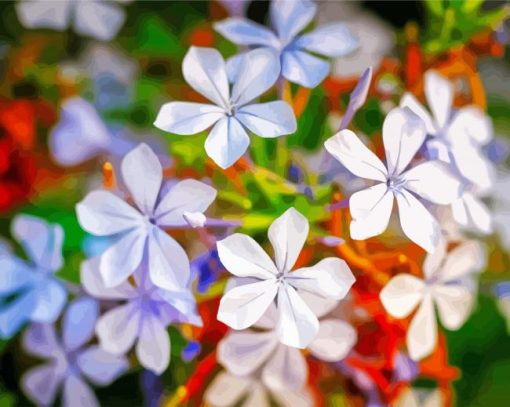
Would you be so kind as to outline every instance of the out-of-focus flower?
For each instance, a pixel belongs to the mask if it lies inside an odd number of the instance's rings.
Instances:
[[[411,388],[404,390],[394,405],[396,407],[441,407],[445,405],[445,401],[443,396],[439,390],[421,390]]]
[[[494,190],[494,207],[493,209],[494,225],[499,235],[502,245],[508,250],[510,250],[510,197],[508,193],[510,186],[510,174],[506,171],[498,174]]]
[[[92,191],[76,207],[79,222],[86,232],[99,236],[116,236],[116,242],[105,251],[101,257],[99,270],[106,286],[113,287],[125,281],[139,266],[145,260],[148,265],[150,278],[157,286],[176,291],[186,288],[190,279],[189,261],[185,251],[177,242],[163,230],[167,227],[190,227],[185,215],[192,217],[202,214],[209,206],[215,198],[216,192],[213,188],[201,182],[191,179],[180,181],[169,190],[160,192],[163,179],[162,167],[156,155],[146,144],[142,143],[124,157],[121,167],[122,177],[137,208],[130,205],[111,192],[102,190]]]
[[[472,229],[487,234],[492,232],[493,228],[493,221],[491,212],[481,198],[484,194],[480,192],[477,188],[471,188],[471,190],[466,190],[462,193],[461,197],[452,203],[452,214],[455,221],[464,229]]]
[[[372,79],[372,68],[370,67],[364,71],[359,80],[356,86],[350,95],[349,102],[345,113],[342,119],[339,130],[342,130],[347,128],[351,122],[355,114],[365,103]]]
[[[106,41],[113,39],[119,31],[125,20],[125,12],[117,3],[125,3],[127,0],[107,1],[96,0],[78,1],[70,0],[56,1],[34,0],[21,0],[16,5],[16,10],[20,21],[23,26],[29,29],[35,29],[42,28],[63,31],[72,25],[74,29],[78,34],[95,38],[99,40]]]
[[[155,126],[165,131],[181,135],[191,135],[205,130],[213,126],[205,143],[206,152],[220,167],[227,168],[240,158],[248,148],[250,141],[247,130],[262,137],[271,138],[293,133],[296,129],[297,124],[291,107],[283,101],[275,101],[257,104],[247,104],[270,88],[277,80],[280,68],[278,60],[272,51],[262,49],[249,52],[244,55],[241,62],[242,68],[230,92],[225,62],[218,50],[207,48],[191,47],[183,61],[183,75],[192,88],[213,102],[215,105],[199,103],[179,102],[169,102],[162,106],[154,123]]]
[[[397,201],[402,229],[409,238],[429,252],[433,252],[440,241],[440,228],[437,222],[415,195],[438,204],[449,204],[459,197],[461,184],[450,172],[447,165],[439,161],[431,161],[420,164],[406,171],[406,169],[425,139],[426,133],[422,120],[410,110],[397,108],[390,111],[384,122],[382,131],[387,163],[386,165],[360,141],[356,134],[349,130],[343,130],[325,142],[326,149],[352,173],[362,178],[378,181],[376,185],[355,193],[350,197],[349,206],[353,220],[350,225],[351,238],[361,240],[381,234],[387,228],[392,211],[394,197]],[[436,182],[441,178],[441,183]]]
[[[405,318],[409,315],[418,307],[417,311],[412,320],[406,337],[409,354],[413,360],[419,360],[431,354],[435,349],[437,342],[437,325],[435,313],[435,307],[437,307],[439,317],[442,323],[447,329],[456,330],[466,321],[473,307],[476,290],[474,282],[474,274],[481,271],[485,264],[485,256],[482,246],[477,241],[466,241],[448,253],[444,241],[438,248],[434,254],[428,255],[423,265],[424,280],[409,274],[399,274],[392,278],[379,294],[382,303],[389,314],[396,318]]]
[[[273,50],[280,56],[281,64],[281,75],[290,81],[311,88],[316,86],[328,75],[330,68],[329,62],[314,56],[313,53],[329,57],[338,57],[347,55],[358,47],[358,40],[344,23],[327,24],[301,36],[297,36],[314,18],[317,7],[312,1],[306,0],[287,1],[283,0],[273,0],[270,7],[271,22],[275,32],[254,22],[241,18],[232,17],[215,24],[215,29],[229,40],[239,45],[268,48]],[[233,71],[241,72],[239,62],[243,54],[239,54],[229,61]]]
[[[197,279],[197,292],[206,292],[210,285],[216,281],[224,269],[220,262],[216,248],[208,251],[194,259],[191,263],[192,280],[196,275]]]
[[[291,271],[307,238],[309,227],[307,219],[292,207],[272,223],[267,232],[275,253],[275,263],[251,237],[243,234],[234,234],[217,243],[219,257],[226,269],[240,279],[242,285],[229,289],[221,299],[218,315],[218,320],[237,330],[248,328],[258,321],[277,297],[278,321],[276,330],[281,343],[289,346],[301,348],[307,347],[316,336],[319,330],[319,320],[301,296],[300,292],[310,292],[326,298],[341,300],[356,280],[346,263],[338,258],[326,258],[314,266]]]
[[[63,317],[61,338],[58,337],[54,325],[35,323],[28,328],[23,337],[23,345],[26,351],[34,356],[47,360],[44,364],[31,369],[24,374],[21,380],[21,386],[28,398],[38,405],[47,406],[52,405],[62,387],[62,405],[66,407],[76,406],[99,407],[99,403],[87,381],[99,386],[108,386],[128,369],[128,362],[126,358],[110,354],[101,349],[96,345],[86,346],[93,336],[98,311],[96,302],[89,298],[80,298],[71,303]]]
[[[118,355],[125,354],[136,343],[136,354],[141,364],[159,375],[167,368],[170,361],[170,340],[166,327],[172,322],[187,322],[197,325],[201,325],[201,320],[197,313],[194,299],[190,291],[186,290],[176,291],[167,291],[156,286],[151,282],[146,267],[142,266],[134,275],[135,286],[126,281],[113,288],[109,288],[105,286],[98,273],[99,259],[95,258],[83,263],[81,273],[81,281],[86,291],[95,298],[107,300],[121,300],[126,302],[108,311],[98,319],[96,330],[101,348],[110,353]]]
[[[25,215],[19,215],[13,220],[12,229],[12,235],[21,244],[29,258],[28,262],[20,259],[9,252],[1,251],[0,256],[0,337],[7,338],[13,336],[26,322],[53,323],[59,316],[67,300],[67,292],[63,285],[53,274],[63,266],[62,247],[64,235],[61,226],[56,224],[50,224],[38,218]]]

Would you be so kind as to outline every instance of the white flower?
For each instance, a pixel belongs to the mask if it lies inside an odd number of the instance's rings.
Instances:
[[[113,287],[125,281],[138,267],[142,261],[147,261],[151,280],[158,286],[169,290],[178,291],[188,286],[190,275],[189,260],[183,248],[165,232],[165,228],[189,226],[184,215],[192,216],[206,210],[215,198],[216,192],[212,187],[192,179],[180,181],[168,191],[160,192],[163,179],[163,170],[158,158],[148,146],[142,143],[124,157],[121,167],[122,176],[137,208],[130,205],[109,191],[99,190],[89,193],[76,207],[79,222],[83,229],[96,236],[113,236],[117,240],[101,255],[100,272],[107,287]]]
[[[355,279],[345,262],[338,258],[326,258],[314,266],[291,271],[306,240],[309,227],[307,219],[292,207],[272,223],[267,234],[274,249],[276,265],[257,243],[251,237],[241,234],[234,234],[217,243],[219,257],[226,269],[236,276],[246,279],[243,285],[231,289],[222,296],[218,313],[218,320],[237,330],[248,328],[258,321],[276,298],[278,313],[277,332],[281,343],[302,349],[310,344],[319,330],[319,322],[316,316],[300,295],[300,292],[310,292],[325,298],[340,300],[347,294]]]
[[[440,240],[440,228],[437,222],[416,196],[438,204],[449,204],[459,196],[461,183],[450,173],[447,165],[439,161],[426,162],[406,171],[406,169],[425,139],[426,134],[422,120],[406,108],[402,109],[396,108],[389,112],[384,122],[382,132],[386,158],[386,165],[360,141],[358,137],[350,130],[343,130],[325,142],[325,148],[351,172],[360,177],[379,182],[373,186],[355,193],[350,198],[349,207],[353,219],[350,226],[351,238],[361,240],[381,234],[387,228],[392,210],[394,198],[396,198],[403,232],[413,241],[429,252],[433,252]]]
[[[380,298],[387,312],[395,318],[405,318],[418,308],[412,320],[407,333],[407,345],[410,356],[413,360],[419,360],[431,354],[435,349],[437,342],[437,324],[435,314],[435,307],[437,307],[439,317],[443,325],[450,330],[458,330],[469,316],[474,304],[476,289],[474,282],[474,273],[479,272],[484,267],[485,257],[482,246],[474,241],[466,241],[447,254],[446,244],[442,243],[433,255],[428,255],[423,265],[424,279],[407,274],[400,274],[393,277],[380,293]]]
[[[206,153],[221,167],[226,168],[230,166],[242,156],[249,146],[248,130],[259,136],[271,138],[293,133],[296,129],[296,120],[290,106],[282,100],[256,104],[248,104],[269,89],[277,80],[280,68],[277,56],[269,50],[261,49],[247,53],[243,58],[241,72],[230,91],[224,59],[216,49],[191,47],[185,57],[183,63],[183,75],[192,88],[214,103],[210,104],[182,102],[171,102],[163,105],[154,123],[157,128],[180,135],[190,135],[198,133],[213,126],[205,142]]]
[[[106,41],[111,40],[119,31],[125,20],[125,11],[112,1],[88,0],[84,1],[68,0],[55,1],[39,0],[23,0],[16,4],[16,10],[20,21],[23,26],[30,29],[39,28],[47,28],[62,31],[73,25],[74,30],[81,35],[93,37],[99,40]],[[126,2],[126,0],[117,0],[117,2]]]
[[[464,229],[473,230],[488,234],[492,232],[493,228],[493,222],[492,215],[489,209],[482,200],[480,191],[475,188],[471,188],[473,189],[464,191],[460,197],[452,203],[452,214],[455,221]]]
[[[439,389],[429,390],[408,388],[403,391],[400,396],[395,403],[395,407],[442,407],[446,404],[443,396]]]

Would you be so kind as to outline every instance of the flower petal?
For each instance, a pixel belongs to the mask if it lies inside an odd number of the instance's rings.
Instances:
[[[92,37],[102,41],[108,41],[113,39],[119,31],[125,20],[126,16],[124,10],[113,3],[113,4],[102,2],[78,2],[76,5],[74,20],[75,31],[79,34]]]
[[[452,203],[452,213],[455,221],[464,227],[472,227],[481,232],[487,234],[492,233],[493,229],[493,224],[492,215],[489,209],[483,202],[472,194],[467,192],[465,192],[460,198]]]
[[[231,273],[238,277],[254,277],[260,279],[274,279],[278,271],[273,262],[267,254],[254,239],[247,235],[235,233],[222,240],[217,242],[218,255],[223,266]]]
[[[345,297],[347,293],[356,280],[346,262],[338,258],[331,257],[322,260],[314,266],[301,268],[290,273],[286,276],[286,281],[294,287],[305,291],[314,293],[323,297],[332,298],[339,300]]]
[[[157,374],[162,374],[166,369],[170,362],[170,340],[169,335],[164,326],[153,314],[148,314],[144,316],[139,338],[136,348],[136,354],[138,359],[143,366]]]
[[[101,348],[110,353],[117,355],[125,354],[133,345],[139,333],[140,317],[140,312],[137,308],[137,305],[133,303],[128,303],[108,311],[98,319],[96,326],[96,332]]]
[[[24,350],[28,353],[43,359],[55,358],[62,354],[62,349],[56,334],[54,326],[49,324],[32,323],[25,331],[23,335],[22,342]]]
[[[420,360],[431,354],[434,350],[437,344],[437,326],[432,297],[428,294],[424,296],[421,304],[411,322],[407,334],[406,341],[410,358],[416,361]]]
[[[372,79],[373,71],[372,67],[367,67],[360,77],[353,91],[351,92],[348,105],[340,125],[340,130],[346,129],[349,125],[356,112],[365,104],[370,87]]]
[[[453,102],[454,91],[453,86],[448,80],[435,71],[430,70],[425,73],[425,93],[428,104],[437,123],[439,128],[443,128],[449,119],[451,114],[451,109]]]
[[[65,378],[62,400],[63,407],[100,407],[99,403],[94,393],[88,384],[75,374],[70,374]]]
[[[262,379],[265,385],[272,390],[300,390],[305,386],[308,376],[308,368],[304,357],[298,349],[280,344],[277,349],[274,355],[265,366],[262,372]]]
[[[187,179],[176,183],[163,197],[157,206],[154,214],[158,225],[163,226],[183,226],[187,224],[183,214],[186,212],[197,212],[204,213],[216,197],[217,191],[212,187],[199,181],[192,179]]]
[[[0,296],[9,295],[29,285],[32,281],[34,276],[33,271],[25,262],[11,255],[10,253],[6,254],[0,253]]]
[[[455,161],[455,165],[463,176],[477,186],[480,190],[490,190],[494,184],[496,176],[496,170],[493,163],[488,159],[478,145],[471,143],[452,143],[450,150]]]
[[[110,384],[125,372],[129,368],[128,360],[124,357],[120,357],[107,352],[95,345],[93,345],[78,355],[77,360],[77,364],[84,375],[93,383],[98,386],[106,386]]]
[[[276,0],[271,3],[270,10],[270,16],[272,25],[275,29],[281,42],[283,43],[287,43],[309,24],[312,20],[316,13],[317,8],[313,1],[307,0],[292,1],[280,0]]]
[[[310,344],[308,348],[314,356],[321,360],[328,362],[334,362],[339,361],[346,357],[357,342],[357,334],[355,329],[349,324],[343,321],[334,319],[327,319],[320,322],[319,330],[316,337]]]
[[[481,272],[486,263],[487,255],[481,243],[473,240],[471,241],[465,241],[455,248],[448,254],[440,271],[439,277],[439,281],[444,282],[450,282],[474,273]]]
[[[276,279],[275,278],[262,281],[233,288],[226,292],[221,299],[217,317],[219,321],[224,323],[234,329],[239,330],[248,328],[260,319],[275,298],[278,290],[278,285]]]
[[[295,132],[297,127],[296,119],[292,109],[286,102],[278,101],[245,106],[238,110],[235,116],[242,124],[255,134],[265,138],[270,138],[290,134]]]
[[[231,374],[238,376],[244,376],[249,375],[256,371],[261,365],[267,362],[273,352],[279,343],[278,339],[273,331],[257,332],[246,330],[248,331],[237,332],[233,331],[221,340],[218,346],[218,362],[224,366]]]
[[[477,144],[484,145],[488,144],[493,138],[493,127],[490,119],[481,109],[476,106],[467,106],[458,110],[448,127],[446,136],[449,141],[453,143],[460,139],[466,139]]]
[[[405,186],[406,189],[415,193],[419,196],[434,203],[445,205],[450,204],[458,198],[461,194],[462,184],[453,174],[450,170],[448,165],[439,161],[429,161],[412,168],[401,175],[401,178],[406,181]]]
[[[47,278],[40,283],[39,283],[31,295],[35,295],[36,303],[31,316],[32,321],[44,323],[52,323],[56,321],[64,307],[67,301],[67,292],[62,283],[53,278]]]
[[[9,339],[20,330],[23,325],[30,321],[32,312],[37,302],[37,298],[33,294],[33,290],[28,290],[7,304],[4,304],[0,310],[0,338]]]
[[[318,58],[306,52],[297,50],[287,50],[282,53],[282,60],[281,73],[283,77],[292,82],[308,88],[313,88],[320,84],[325,79],[329,72],[330,68],[330,63],[320,58]]]
[[[406,92],[401,99],[399,106],[403,108],[407,107],[408,108],[421,118],[425,125],[428,135],[436,135],[439,131],[434,123],[432,118],[429,113],[424,107],[416,98],[412,93]]]
[[[441,235],[440,227],[436,220],[423,205],[423,204],[410,193],[405,190],[402,190],[396,195],[399,212],[400,222],[402,229],[408,238],[430,253],[433,252],[439,243]]]
[[[92,338],[94,334],[95,325],[99,312],[98,302],[89,297],[79,297],[72,302],[68,307],[63,317],[62,332],[63,343],[67,351],[73,351],[82,346]]]
[[[184,77],[187,83],[195,90],[222,108],[227,109],[229,106],[230,95],[225,63],[224,59],[216,49],[191,46],[189,49],[183,61],[182,68]]]
[[[64,377],[63,372],[59,370],[56,362],[50,362],[31,369],[22,376],[21,381],[21,386],[26,396],[36,404],[46,406],[52,404],[56,397],[59,388]]]
[[[389,174],[395,176],[403,172],[424,142],[426,135],[426,130],[423,121],[413,111],[408,108],[395,108],[389,112],[384,121],[382,132],[388,170]]]
[[[304,34],[295,41],[293,45],[298,48],[302,48],[308,51],[330,57],[342,57],[351,53],[359,47],[359,40],[348,27],[345,23],[331,23],[323,25],[309,33]]]
[[[387,182],[387,171],[384,165],[378,157],[364,145],[354,132],[346,129],[339,132],[327,140],[324,145],[327,151],[352,173],[360,177],[383,182]]]
[[[253,383],[251,378],[240,377],[224,372],[220,372],[214,379],[211,384],[207,388],[204,397],[205,401],[212,406],[217,407],[230,407],[236,405],[244,396],[252,391]]]
[[[352,218],[350,229],[351,238],[358,240],[363,240],[383,233],[386,229],[390,219],[393,206],[394,196],[384,183],[381,183],[355,193],[349,198],[349,207]]]
[[[308,236],[309,228],[308,220],[299,212],[294,207],[288,209],[271,224],[268,230],[268,237],[274,249],[275,260],[278,270],[282,272],[290,271],[294,265],[305,243]]]
[[[473,308],[475,296],[468,288],[461,285],[448,285],[435,285],[432,292],[433,298],[437,306],[439,318],[442,324],[449,330],[457,330],[462,326],[469,316]]]
[[[277,305],[279,316],[277,327],[277,332],[281,343],[288,346],[299,348],[306,348],[316,336],[319,329],[319,322],[316,316],[291,285],[286,284],[278,289]]]
[[[254,45],[274,47],[278,47],[278,40],[274,34],[267,28],[257,23],[243,18],[235,17],[230,17],[214,24],[214,29],[230,41],[239,45]]]
[[[417,306],[423,298],[423,291],[425,287],[424,281],[410,274],[398,274],[391,279],[384,287],[380,293],[380,299],[386,311],[392,316],[396,318],[406,318]]]
[[[208,155],[219,166],[224,169],[228,168],[238,160],[246,151],[250,143],[250,140],[247,133],[240,123],[234,117],[227,117],[220,120],[214,125],[205,142],[205,148]]]
[[[67,28],[70,22],[73,3],[60,3],[41,1],[24,1],[16,3],[16,11],[21,24],[26,28],[32,29],[37,28],[49,28],[61,31]]]
[[[112,193],[107,191],[98,190],[90,193],[80,202],[76,206],[77,217],[81,227],[89,233],[99,236],[108,236],[123,232],[142,224],[142,216],[137,210]]]
[[[224,110],[218,106],[200,103],[182,102],[170,102],[165,104],[161,107],[155,120],[154,125],[160,129],[168,132],[183,135],[190,135],[198,133],[210,127],[216,122],[225,116]]]

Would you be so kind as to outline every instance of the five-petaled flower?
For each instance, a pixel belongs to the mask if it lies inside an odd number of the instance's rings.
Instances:
[[[329,73],[330,63],[309,53],[314,53],[330,57],[342,57],[354,51],[358,46],[358,40],[344,23],[327,24],[301,36],[297,36],[312,20],[316,13],[317,6],[310,0],[296,0],[292,1],[278,0],[271,2],[270,11],[272,25],[276,31],[274,32],[259,24],[242,18],[232,17],[215,24],[215,29],[229,40],[239,45],[268,48],[275,51],[281,60],[281,75],[288,80],[306,87],[312,88],[318,85]],[[240,71],[240,63],[243,53],[229,60],[229,71],[233,72],[233,77]]]
[[[264,103],[248,104],[269,89],[277,80],[280,69],[278,58],[272,51],[262,49],[251,51],[243,56],[241,70],[230,92],[225,61],[216,49],[191,47],[183,60],[183,75],[192,88],[214,103],[210,104],[182,102],[169,102],[162,106],[154,125],[162,130],[181,135],[191,135],[205,130],[213,126],[205,142],[205,148],[208,155],[222,168],[228,168],[246,152],[250,142],[247,130],[262,137],[271,138],[293,133],[296,129],[296,120],[290,106],[281,100]]]
[[[423,121],[408,108],[391,110],[384,122],[382,132],[386,158],[386,165],[372,152],[368,149],[352,131],[344,129],[325,142],[326,149],[352,173],[363,178],[377,181],[376,185],[355,193],[350,197],[349,206],[353,220],[350,225],[351,238],[361,240],[380,234],[386,230],[392,211],[394,198],[396,198],[403,232],[413,241],[429,252],[433,252],[440,240],[441,234],[438,223],[416,196],[438,204],[449,204],[459,197],[461,185],[457,178],[451,174],[447,165],[439,161],[428,161],[406,171],[409,164],[425,140],[426,132]]]
[[[133,207],[111,192],[100,190],[89,193],[76,207],[78,219],[83,229],[96,236],[115,236],[116,242],[101,255],[100,272],[107,287],[113,287],[123,282],[138,268],[142,261],[147,262],[151,279],[156,286],[175,291],[179,291],[188,286],[190,275],[189,261],[185,251],[163,228],[186,227],[190,225],[189,220],[193,220],[193,226],[203,218],[203,213],[215,199],[216,193],[215,189],[201,182],[191,179],[180,181],[168,190],[162,189],[163,175],[162,167],[156,155],[147,145],[142,143],[125,156],[121,165],[123,179],[137,208]]]
[[[322,297],[339,300],[345,296],[355,280],[347,264],[339,258],[326,258],[314,266],[291,271],[307,238],[309,227],[307,219],[292,207],[272,223],[268,231],[268,235],[275,252],[276,265],[257,243],[249,236],[242,234],[233,234],[217,243],[219,257],[226,269],[240,279],[237,286],[228,290],[221,299],[218,315],[218,320],[237,330],[248,328],[257,322],[276,299],[278,314],[276,329],[280,341],[286,345],[301,348],[308,346],[316,336],[319,329],[319,322],[317,317],[300,295],[300,291],[313,293]]]

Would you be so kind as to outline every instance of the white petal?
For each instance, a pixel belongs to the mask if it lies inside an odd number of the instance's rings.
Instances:
[[[127,370],[129,366],[126,358],[117,356],[100,349],[97,345],[93,345],[78,355],[77,360],[77,365],[79,366],[80,370],[90,381],[99,386],[106,386],[110,384],[115,380],[123,373]]]
[[[106,41],[112,40],[116,35],[125,21],[126,16],[124,10],[116,5],[104,2],[91,1],[85,2],[79,1],[76,5],[74,20],[75,31],[79,34],[93,37],[99,40]]]
[[[255,371],[268,360],[279,343],[278,339],[273,331],[265,332],[256,332],[248,330],[247,331],[237,332],[233,331],[221,340],[218,346],[218,352],[217,356],[218,362],[224,366],[230,373],[239,376],[249,375]]]
[[[239,330],[247,328],[257,322],[275,299],[278,289],[276,278],[233,288],[224,294],[220,302],[217,319],[234,329]]]
[[[439,128],[443,128],[446,124],[450,117],[454,93],[453,85],[445,78],[435,71],[429,70],[425,75],[425,93],[427,100],[429,106],[435,119],[439,126]]]
[[[71,374],[66,377],[64,384],[62,406],[65,407],[100,407],[99,403],[90,386],[80,378],[74,374]]]
[[[259,48],[243,54],[240,69],[232,89],[232,100],[235,106],[240,107],[251,101],[266,91],[275,83],[279,76],[281,67],[277,52],[267,48]]]
[[[247,235],[236,233],[222,240],[217,242],[218,255],[224,267],[231,273],[238,277],[254,277],[260,279],[270,279],[274,278],[278,272],[273,262],[267,254],[254,239]]]
[[[277,327],[277,332],[281,343],[292,347],[301,348],[306,348],[316,336],[319,329],[319,322],[316,316],[291,285],[286,284],[278,289],[277,305],[279,316]]]
[[[76,206],[76,210],[79,223],[84,230],[94,235],[103,236],[107,236],[126,231],[141,224],[142,219],[140,213],[134,208],[129,205],[120,198],[110,192],[98,190],[90,193]]]
[[[274,34],[267,28],[257,23],[243,18],[234,17],[230,17],[214,24],[214,29],[227,39],[236,44],[241,45],[248,45],[271,46],[275,47],[278,46],[278,40]]]
[[[262,380],[267,387],[273,390],[299,390],[303,388],[306,383],[308,375],[308,368],[304,357],[299,350],[288,346],[279,345],[275,354],[265,366],[262,372]]]
[[[483,151],[478,145],[471,143],[452,143],[450,150],[458,169],[462,175],[482,190],[490,190],[495,181],[496,175],[496,170],[493,163],[488,159]]]
[[[437,326],[433,303],[430,295],[426,295],[423,299],[422,303],[418,309],[412,320],[407,333],[406,342],[410,357],[416,361],[420,360],[431,354],[434,350],[437,344]]]
[[[328,298],[318,295],[309,291],[301,290],[299,292],[300,296],[312,311],[319,319],[324,316],[328,314],[334,310],[338,307],[340,301],[336,299]]]
[[[357,341],[357,334],[355,329],[349,324],[341,320],[327,319],[320,322],[318,334],[308,347],[312,354],[319,359],[328,362],[332,362],[339,361],[346,357],[356,343]]]
[[[139,227],[128,232],[102,254],[100,261],[100,272],[106,287],[114,287],[124,282],[136,269],[141,263],[147,238],[146,232]]]
[[[380,299],[386,311],[392,316],[396,318],[405,318],[414,310],[423,298],[423,291],[425,287],[424,281],[410,274],[398,274],[391,279],[385,286],[380,293]]]
[[[224,59],[216,49],[191,46],[183,61],[183,74],[186,81],[192,88],[222,108],[228,108],[230,99],[229,87]]]
[[[452,203],[452,211],[454,219],[462,226],[466,227],[473,226],[479,231],[483,233],[488,234],[493,231],[493,226],[492,215],[489,209],[482,201],[470,193],[466,192],[457,200]]]
[[[473,308],[474,302],[474,295],[468,288],[461,285],[446,285],[435,285],[433,288],[433,297],[438,309],[438,314],[442,324],[449,330],[457,330],[462,326],[467,319]]]
[[[428,211],[421,202],[416,199],[413,195],[405,190],[402,190],[396,195],[399,212],[400,222],[402,229],[408,238],[430,253],[434,251],[438,244],[441,236],[440,228],[436,220]]]
[[[404,188],[415,193],[421,197],[435,203],[445,205],[451,203],[460,196],[462,187],[461,182],[453,174],[450,170],[448,165],[439,161],[429,161],[412,168],[401,175],[401,179],[406,181]]]
[[[96,257],[85,260],[82,262],[80,270],[80,280],[83,287],[86,292],[87,293],[95,298],[113,300],[126,299],[133,295],[136,291],[130,283],[126,281],[114,287],[108,288],[104,283],[99,270],[100,258]]]
[[[155,203],[162,183],[163,171],[161,164],[158,158],[149,146],[145,143],[141,143],[127,154],[122,160],[121,169],[123,179],[131,194],[133,199],[141,212],[147,215],[151,215],[154,209]]]
[[[432,135],[436,135],[438,131],[434,123],[432,118],[429,113],[424,107],[416,98],[415,96],[410,93],[406,92],[401,99],[399,106],[403,108],[406,107],[410,109],[423,120],[428,134]]]
[[[423,121],[414,113],[408,108],[395,108],[389,112],[384,121],[382,132],[388,170],[390,175],[398,175],[403,172],[424,142],[426,135],[426,130]]]
[[[306,241],[309,230],[308,220],[299,212],[292,207],[287,210],[272,223],[268,230],[268,237],[274,249],[275,261],[279,271],[290,271],[294,265]]]
[[[446,257],[447,251],[447,243],[445,239],[441,239],[436,249],[433,253],[428,253],[423,263],[422,268],[425,278],[428,280],[432,279],[436,274],[440,272],[442,264]]]
[[[101,348],[108,352],[117,355],[125,354],[132,346],[139,333],[140,318],[140,314],[136,304],[128,303],[106,312],[98,321],[96,325],[96,332]]]
[[[277,33],[280,40],[284,43],[286,43],[307,26],[312,20],[316,12],[317,8],[313,1],[307,0],[292,1],[280,0],[276,0],[271,3],[270,12],[271,22]]]
[[[159,287],[173,291],[179,291],[188,286],[190,275],[190,267],[189,260],[186,253],[179,243],[158,227],[154,227],[151,231],[148,240],[149,273],[152,282]]]
[[[314,398],[311,393],[309,389],[305,386],[304,388],[297,391],[291,391],[284,389],[279,390],[275,389],[272,389],[271,395],[278,404],[282,407],[310,407],[314,406]]]
[[[485,145],[493,139],[493,127],[490,119],[481,109],[476,106],[467,106],[460,109],[454,116],[449,126],[448,125],[447,138],[453,143],[459,139],[468,138],[469,140],[478,144]]]
[[[70,22],[73,4],[69,2],[28,1],[20,1],[15,5],[19,20],[25,28],[48,28],[61,31],[67,28]]]
[[[188,225],[192,228],[200,228],[204,227],[207,220],[206,216],[203,213],[199,212],[184,212],[182,216]]]
[[[361,191],[354,193],[349,200],[349,207],[352,218],[350,229],[351,239],[361,240],[381,234],[386,230],[390,219],[393,206],[394,196],[392,192],[388,189],[385,183],[380,183]]]
[[[183,226],[187,224],[184,218],[184,212],[197,212],[204,213],[216,197],[217,191],[212,187],[199,181],[192,179],[187,179],[177,183],[165,194],[156,208],[155,213],[156,223],[161,226]]]
[[[216,122],[226,115],[223,109],[214,105],[186,102],[170,102],[163,105],[160,109],[153,125],[165,131],[181,135],[190,135],[198,133],[210,127]]]
[[[250,140],[246,131],[236,119],[232,117],[228,117],[220,120],[214,125],[205,142],[205,148],[208,155],[216,164],[225,169],[234,164],[246,151],[250,143]]]
[[[58,367],[55,362],[51,362],[31,369],[22,376],[21,382],[21,386],[26,396],[37,404],[45,406],[47,405],[51,405],[55,399],[58,389],[62,382],[64,376],[62,371]]]
[[[324,145],[327,151],[334,157],[352,173],[359,177],[384,182],[387,180],[387,171],[384,165],[379,158],[362,143],[355,133],[350,130],[346,129],[339,132],[335,135],[327,140]]]
[[[295,132],[297,127],[296,119],[292,109],[286,102],[278,101],[245,106],[237,111],[235,117],[246,127],[255,134],[262,137],[269,138],[290,134]]]
[[[350,29],[343,23],[331,23],[319,27],[309,33],[304,34],[295,41],[294,46],[305,49],[308,51],[330,57],[342,57],[351,53],[359,47],[359,41]]]
[[[317,86],[323,81],[330,71],[330,63],[320,58],[318,58],[306,52],[297,50],[285,50],[282,55],[282,60],[281,73],[283,77],[292,82],[308,88],[313,88]]]
[[[463,242],[449,253],[446,258],[443,266],[440,271],[439,280],[443,282],[453,281],[465,276],[482,271],[486,261],[487,256],[481,243],[473,240]]]
[[[355,283],[355,278],[346,262],[338,258],[331,257],[322,260],[314,266],[301,268],[290,273],[286,276],[286,280],[295,288],[314,293],[323,297],[333,298],[339,300],[344,298],[351,287]]]
[[[170,362],[170,347],[171,347],[169,335],[162,323],[156,317],[151,314],[146,314],[143,319],[140,334],[136,348],[136,355],[141,365],[159,375],[165,371]]]
[[[229,83],[235,83],[241,71],[243,63],[243,59],[246,52],[242,53],[239,53],[227,59],[226,63],[226,67]]]
[[[214,379],[205,392],[204,399],[209,405],[216,407],[230,407],[236,405],[245,394],[250,392],[250,389],[253,385],[251,378],[239,377],[221,371]]]

